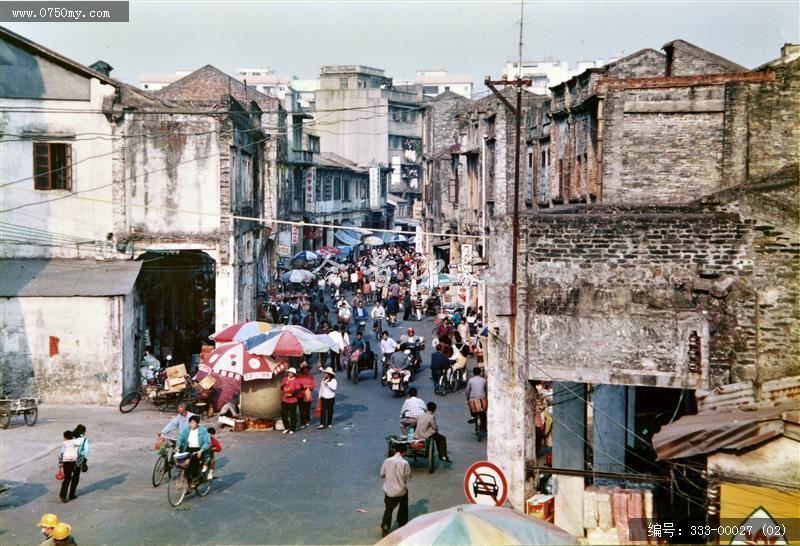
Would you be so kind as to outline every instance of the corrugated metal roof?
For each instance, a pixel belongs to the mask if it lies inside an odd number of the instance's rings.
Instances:
[[[793,400],[777,406],[748,411],[728,409],[683,417],[673,423],[664,426],[651,439],[659,460],[681,458],[724,450],[739,450],[754,446],[778,436],[784,435],[787,429],[786,422],[794,430],[791,424],[797,421],[797,413],[800,409],[800,400]]]
[[[79,296],[100,297],[126,295],[131,292],[142,265],[140,261],[107,261],[56,259],[2,259],[0,263],[0,297],[66,297]]]

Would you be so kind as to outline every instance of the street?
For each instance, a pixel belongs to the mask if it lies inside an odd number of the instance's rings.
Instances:
[[[152,449],[157,433],[171,416],[140,407],[126,416],[111,407],[41,405],[39,422],[31,428],[15,418],[8,430],[0,431],[0,474],[10,489],[0,495],[0,540],[4,544],[27,544],[38,542],[37,522],[41,514],[52,512],[72,525],[75,538],[80,544],[231,544],[371,544],[379,540],[383,498],[378,473],[386,451],[385,436],[399,433],[399,411],[403,399],[395,400],[389,390],[366,373],[356,386],[340,371],[333,430],[316,430],[315,425],[292,436],[269,431],[236,433],[228,431],[219,434],[224,447],[211,493],[203,499],[192,495],[176,510],[167,503],[166,483],[156,489],[150,481],[156,454]],[[442,397],[433,395],[429,369],[431,319],[421,323],[398,323],[391,333],[396,340],[411,324],[427,339],[423,368],[413,381],[424,401],[435,400],[440,431],[447,436],[452,465],[442,464],[430,475],[424,461],[413,464],[409,503],[410,518],[466,502],[463,491],[463,476],[470,464],[485,458],[485,442],[479,443],[466,422],[469,416],[462,391]],[[88,473],[82,475],[77,499],[66,504],[59,502],[55,476],[61,432],[83,422],[93,443]],[[219,427],[214,419],[203,424]]]

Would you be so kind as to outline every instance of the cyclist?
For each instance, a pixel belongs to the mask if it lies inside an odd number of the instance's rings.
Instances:
[[[207,429],[199,426],[200,418],[196,415],[190,415],[188,422],[188,427],[184,429],[180,436],[177,444],[177,448],[180,453],[188,452],[191,454],[187,471],[187,475],[190,486],[198,473],[201,460],[205,466],[208,464],[210,458],[211,446],[210,436]]]
[[[167,438],[170,432],[177,431],[178,435],[181,435],[188,427],[189,420],[194,414],[188,411],[188,409],[185,403],[179,403],[177,409],[177,414],[161,431],[158,436]]]
[[[431,360],[430,369],[431,369],[434,386],[435,388],[438,383],[440,378],[456,361],[447,357],[442,351],[444,347],[441,344],[437,346],[437,350],[431,355]]]

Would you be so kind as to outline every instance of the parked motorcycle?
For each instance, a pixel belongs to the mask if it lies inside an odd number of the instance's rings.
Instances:
[[[425,302],[425,314],[428,316],[436,316],[441,306],[441,301],[440,297],[436,296],[430,296]]]

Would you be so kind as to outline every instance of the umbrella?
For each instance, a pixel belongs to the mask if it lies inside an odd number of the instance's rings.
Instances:
[[[208,336],[217,343],[221,343],[235,341],[244,341],[256,335],[268,332],[272,330],[276,327],[274,324],[257,321],[249,321],[235,324]]]
[[[329,336],[323,335],[308,334],[283,327],[247,340],[247,349],[251,354],[273,356],[301,356],[306,353],[318,353],[333,350],[337,353],[339,348]]]
[[[427,274],[421,277],[418,282],[418,285],[423,286],[444,286],[452,284],[452,280],[450,276],[440,272],[437,276],[432,278]]]
[[[377,545],[469,545],[473,544],[490,545],[518,545],[577,544],[576,538],[560,528],[545,521],[509,509],[490,506],[468,504],[454,507],[416,517],[409,523],[383,538]]]
[[[394,243],[404,243],[408,241],[408,240],[404,235],[400,234],[394,234],[389,240],[389,242]]]
[[[380,237],[372,235],[365,237],[362,242],[367,245],[370,246],[379,246],[384,244],[384,241]]]
[[[283,282],[294,283],[300,283],[307,282],[311,281],[314,277],[314,273],[310,271],[302,269],[293,269],[281,275],[281,279]]]
[[[248,351],[244,342],[236,341],[225,343],[218,346],[204,358],[199,367],[200,372],[230,378],[237,380],[271,379],[281,364],[278,360],[255,354]]]
[[[294,256],[293,256],[292,260],[313,261],[318,260],[318,255],[312,251],[304,250],[299,252]]]

